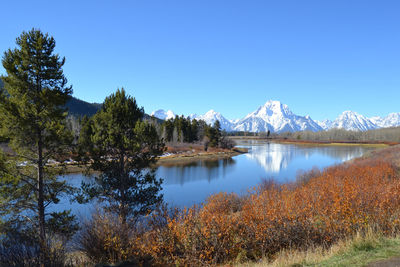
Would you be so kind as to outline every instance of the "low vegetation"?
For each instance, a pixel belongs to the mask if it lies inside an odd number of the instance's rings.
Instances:
[[[308,251],[318,249],[324,254],[341,244],[351,242],[352,248],[339,257],[345,258],[366,250],[378,248],[397,243],[387,238],[399,234],[400,224],[400,183],[398,166],[400,147],[395,146],[372,153],[369,157],[361,158],[348,163],[321,170],[314,169],[310,172],[299,175],[297,181],[288,185],[281,185],[266,181],[246,196],[222,193],[211,196],[202,205],[183,210],[160,208],[148,215],[146,220],[132,228],[133,234],[126,248],[119,250],[120,244],[115,242],[113,255],[120,255],[118,261],[131,260],[137,263],[157,265],[215,265],[228,263],[255,262],[262,260],[269,262],[282,256],[285,251]],[[108,220],[98,220],[89,229],[96,229],[98,222],[109,230],[97,231],[102,234],[109,233],[106,237],[102,236],[95,238],[118,240],[113,229],[119,229],[115,225],[107,226]],[[320,260],[327,260],[326,264],[335,265],[338,259],[323,256]],[[380,233],[376,241],[370,241],[372,234]],[[382,255],[392,255],[376,253],[378,259]],[[128,254],[124,251],[135,251]]]
[[[298,266],[325,266],[330,267],[365,266],[370,263],[373,263],[400,255],[400,240],[399,236],[387,237],[370,229],[363,233],[359,232],[350,238],[343,239],[328,248],[321,246],[308,248],[307,250],[283,250],[276,255],[273,260],[269,260],[265,259],[259,262],[248,262],[243,264],[239,264],[240,267],[275,267]]]

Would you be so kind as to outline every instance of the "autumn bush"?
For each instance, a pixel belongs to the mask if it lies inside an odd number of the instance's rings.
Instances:
[[[118,217],[111,213],[96,211],[89,220],[84,222],[82,228],[75,237],[76,241],[75,245],[78,251],[82,252],[92,263],[115,263],[128,261],[137,266],[139,266],[144,263],[147,264],[151,259],[142,253],[141,245],[140,232],[135,225],[121,223]]]
[[[111,247],[119,247],[120,236],[114,237],[112,230],[119,229],[112,225],[108,227],[112,232],[103,229],[96,230],[105,236],[100,247],[108,260],[125,259],[132,257],[150,257],[152,265],[174,265],[193,266],[216,265],[224,263],[234,263],[267,257],[271,258],[283,249],[305,249],[316,246],[328,247],[339,240],[347,238],[372,228],[387,235],[398,234],[400,229],[400,180],[398,168],[393,164],[397,159],[398,150],[381,151],[367,158],[363,158],[322,170],[314,169],[309,172],[298,173],[298,180],[290,184],[281,185],[268,180],[244,197],[235,194],[221,193],[210,196],[202,205],[182,210],[164,207],[153,212],[147,218],[146,225],[142,230],[133,234],[124,228],[123,233],[128,233],[127,249],[120,249],[117,259]],[[99,241],[92,240],[87,244],[93,244]],[[97,225],[90,230],[95,231]]]

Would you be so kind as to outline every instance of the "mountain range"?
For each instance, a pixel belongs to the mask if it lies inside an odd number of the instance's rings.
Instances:
[[[355,131],[364,131],[373,129],[400,126],[400,113],[391,113],[385,117],[374,117],[368,118],[356,112],[350,111],[345,111],[341,114],[333,121],[329,120],[318,121],[314,120],[309,116],[301,116],[293,113],[288,106],[278,101],[269,100],[265,104],[241,119],[233,120],[226,119],[221,113],[211,110],[203,115],[192,114],[188,116],[192,119],[200,119],[211,125],[218,119],[221,124],[221,128],[227,131],[235,131],[264,132],[269,131],[277,133],[300,131],[318,131],[336,128]],[[160,119],[169,119],[175,117],[175,113],[170,110],[166,111],[160,109],[150,114]]]

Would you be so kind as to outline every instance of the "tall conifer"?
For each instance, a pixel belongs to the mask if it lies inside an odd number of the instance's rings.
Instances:
[[[71,136],[66,129],[65,123],[66,111],[64,106],[72,93],[72,88],[67,86],[67,82],[62,69],[65,59],[54,53],[55,39],[35,28],[28,32],[23,32],[16,40],[17,48],[5,52],[2,60],[2,64],[7,74],[2,78],[4,85],[0,95],[0,107],[1,135],[8,139],[15,155],[12,159],[16,161],[11,176],[2,176],[0,183],[0,211],[2,215],[8,214],[8,218],[20,219],[30,212],[37,214],[28,219],[37,228],[38,240],[40,247],[40,265],[45,266],[47,247],[46,243],[47,219],[56,224],[55,220],[68,217],[68,212],[52,213],[52,217],[46,213],[46,209],[50,204],[59,202],[58,196],[62,193],[70,192],[71,188],[63,182],[57,180],[56,174],[47,163],[64,152],[71,140]]]

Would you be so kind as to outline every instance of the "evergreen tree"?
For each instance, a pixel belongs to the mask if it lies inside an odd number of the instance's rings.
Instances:
[[[163,124],[163,127],[164,131],[165,139],[167,142],[171,142],[173,138],[174,128],[174,123],[173,119],[168,119],[170,120],[166,120]]]
[[[189,142],[195,142],[199,140],[198,136],[199,128],[199,122],[195,119],[194,119],[190,122],[190,121],[189,117],[188,119],[190,123],[190,134],[189,138]]]
[[[136,219],[137,215],[144,214],[156,204],[161,201],[162,197],[159,193],[161,186],[161,180],[157,179],[151,165],[164,150],[164,145],[153,126],[142,120],[144,115],[143,108],[138,107],[135,99],[126,95],[125,90],[121,89],[105,99],[102,109],[92,117],[91,125],[83,127],[83,132],[80,141],[92,161],[90,168],[99,173],[95,178],[95,183],[87,183],[82,185],[83,195],[83,201],[95,198],[104,204],[105,209],[118,215],[122,223],[126,224],[129,219]]]
[[[31,222],[37,229],[40,252],[40,265],[45,265],[47,252],[46,237],[46,231],[51,228],[50,223],[54,226],[66,223],[71,225],[73,217],[67,212],[47,214],[46,209],[50,204],[59,202],[59,195],[63,193],[71,193],[72,188],[64,182],[57,180],[57,174],[47,163],[49,159],[55,159],[65,152],[71,140],[71,135],[66,129],[65,123],[66,113],[64,106],[72,93],[72,88],[66,86],[67,82],[62,70],[65,59],[54,53],[55,43],[54,38],[42,33],[40,30],[33,29],[28,32],[24,32],[15,40],[18,48],[6,51],[2,59],[2,63],[7,75],[2,78],[4,85],[0,95],[0,107],[1,135],[7,137],[15,154],[8,162],[14,161],[13,167],[9,170],[8,175],[2,175],[0,182],[0,215],[16,222]],[[36,216],[24,216],[32,213]]]
[[[221,137],[222,136],[220,123],[217,119],[212,127],[209,127],[209,125],[206,129],[206,136],[208,137],[209,141],[209,146],[214,147],[218,147],[220,143]]]
[[[221,126],[219,120],[216,120],[213,126],[213,127],[215,130],[215,141],[217,145],[218,146],[220,142],[222,135]]]

